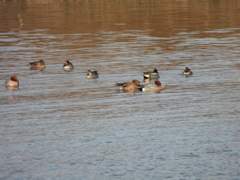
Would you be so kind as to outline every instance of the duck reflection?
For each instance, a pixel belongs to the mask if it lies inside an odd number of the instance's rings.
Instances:
[[[20,88],[17,86],[6,86],[6,89],[9,91],[16,91]]]
[[[8,95],[8,100],[10,101],[14,101],[12,102],[16,101],[15,102],[19,100],[19,97],[14,95],[10,95],[9,97]]]
[[[150,79],[143,79],[143,82],[148,83],[152,80]]]
[[[189,75],[183,74],[183,76],[187,78],[191,77],[191,75]]]

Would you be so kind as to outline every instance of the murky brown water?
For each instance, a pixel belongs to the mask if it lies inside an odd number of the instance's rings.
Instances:
[[[59,1],[46,1],[42,0],[20,1],[16,0],[6,1],[1,0],[0,5],[0,66],[0,115],[1,119],[0,178],[5,179],[228,179],[235,180],[240,178],[239,160],[240,156],[240,122],[239,118],[240,106],[240,73],[240,0],[198,1],[183,0],[135,1],[103,1],[99,0]],[[160,71],[160,80],[167,88],[160,93],[123,93],[113,85],[117,82],[123,82],[138,79],[145,85],[141,72],[151,70],[155,67]],[[20,79],[19,90],[11,91],[5,88],[4,81],[14,74]],[[28,62],[44,59],[47,65],[45,71],[30,70]],[[97,69],[100,77],[94,80],[85,79],[88,69]],[[74,64],[74,70],[70,72],[62,71],[62,65],[67,58]],[[189,79],[180,74],[187,65],[195,73]]]

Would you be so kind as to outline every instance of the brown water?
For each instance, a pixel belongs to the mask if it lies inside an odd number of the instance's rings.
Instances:
[[[240,121],[239,117],[240,107],[240,52],[240,0],[204,0],[200,1],[182,0],[103,1],[99,0],[59,1],[32,0],[28,1],[11,0],[7,1],[1,0],[0,5],[0,66],[0,112],[1,122],[0,131],[1,135],[0,146],[0,179],[201,179],[240,179]],[[160,71],[160,80],[167,88],[160,93],[123,93],[113,85],[117,82],[123,82],[138,79],[144,84],[142,72],[156,68]],[[14,74],[20,79],[20,86],[18,90],[12,91],[5,88],[4,81]],[[28,62],[44,59],[47,65],[45,71],[30,70]],[[88,69],[97,69],[100,77],[94,80],[85,79]],[[62,71],[62,65],[67,58],[76,67],[70,72]],[[180,74],[187,65],[193,72],[193,76],[186,78]]]

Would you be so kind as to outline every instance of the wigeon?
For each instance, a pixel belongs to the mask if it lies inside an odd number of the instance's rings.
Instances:
[[[134,80],[131,81],[133,82],[116,83],[115,86],[118,86],[120,90],[129,91],[138,91],[138,90],[140,83],[138,80],[134,79]]]
[[[30,69],[35,70],[44,70],[45,68],[45,62],[42,60],[38,60],[40,61],[29,62],[29,63],[31,67]]]
[[[72,63],[70,61],[66,60],[65,63],[64,63],[62,68],[66,71],[71,71],[74,67]]]
[[[19,81],[17,77],[13,76],[11,76],[9,80],[8,78],[5,82],[5,86],[8,87],[18,87],[19,85]]]
[[[87,79],[95,79],[99,77],[98,74],[99,73],[95,70],[88,70],[88,72],[86,76]]]
[[[194,73],[187,67],[185,67],[185,70],[181,73],[184,75],[192,75]]]
[[[149,71],[143,72],[143,75],[144,79],[156,79],[160,78],[159,73],[158,75],[158,71],[155,67],[153,71]]]
[[[144,91],[159,91],[164,89],[165,88],[164,85],[163,86],[159,80],[155,80],[155,83],[151,84],[141,85],[141,88],[140,86],[139,90]]]

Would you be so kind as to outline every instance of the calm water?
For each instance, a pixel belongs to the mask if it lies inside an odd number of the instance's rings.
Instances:
[[[49,1],[37,0],[31,1],[1,1],[0,6],[0,90],[0,139],[0,179],[161,179],[215,179],[240,180],[240,52],[240,0],[205,0],[198,2],[184,0],[134,1],[103,1],[99,0],[59,1]],[[159,93],[147,93],[141,92],[131,93],[121,92],[113,85],[117,82],[123,82],[138,79],[143,84],[148,83],[143,81],[142,72],[152,70],[156,67],[159,71],[161,81],[167,88]],[[5,88],[4,81],[12,75],[16,75],[21,82],[18,90],[12,91]],[[28,62],[44,59],[47,65],[45,71],[30,70]],[[85,79],[88,69],[97,69],[100,77],[94,80]],[[72,72],[66,72],[61,69],[66,58],[76,66]],[[192,69],[193,76],[186,78],[180,74],[186,66]]]

